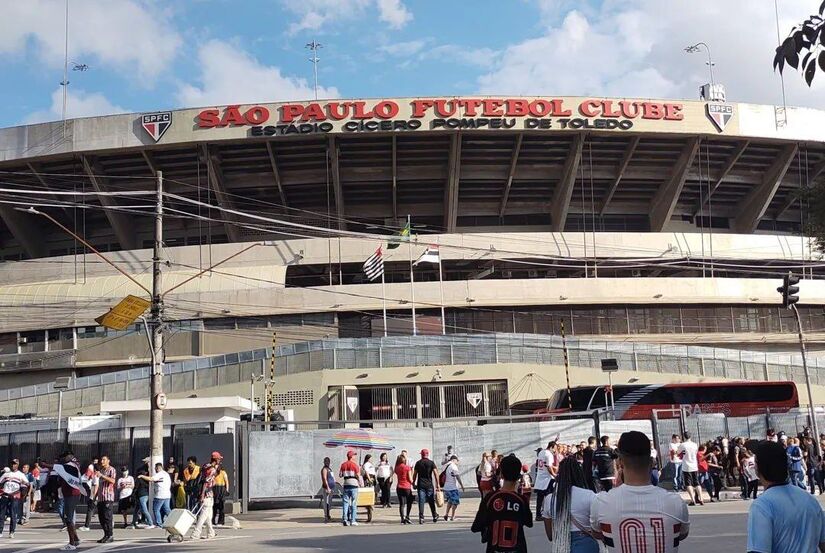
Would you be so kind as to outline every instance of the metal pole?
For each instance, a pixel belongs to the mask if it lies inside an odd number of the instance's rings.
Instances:
[[[63,80],[60,84],[63,86],[62,107],[62,137],[65,141],[67,122],[66,124],[67,108],[67,90],[69,82],[68,79],[68,42],[69,20],[69,1],[65,0],[65,19],[64,66]]]
[[[383,315],[384,337],[388,337],[387,318],[386,298],[385,281],[385,274],[383,269],[381,274],[382,292],[382,301]]]
[[[253,371],[250,378],[250,422],[254,420],[254,388],[255,376]]]
[[[161,258],[163,233],[163,172],[158,170],[155,216],[155,232],[153,250],[153,274],[151,310],[150,314],[151,322],[153,358],[150,382],[151,389],[150,400],[150,474],[153,473],[155,463],[163,463],[163,405],[165,405],[165,397],[163,393],[163,363],[165,356],[164,352],[163,303],[161,292],[162,268]]]
[[[608,377],[610,393],[610,398],[609,396],[610,402],[611,413],[615,418],[615,409],[614,396],[612,382],[612,372],[608,372]]]
[[[446,335],[446,324],[445,311],[444,298],[443,281],[443,277],[442,260],[441,253],[439,250],[439,260],[438,264],[439,270],[440,297],[441,306],[440,306],[442,325],[442,335]]]
[[[267,397],[266,401],[267,405],[266,409],[265,418],[268,423],[272,421],[275,407],[274,404],[274,395],[273,391],[275,378],[275,360],[277,345],[277,333],[273,331],[272,338],[272,351],[270,359],[270,374],[267,389]],[[267,431],[269,428],[269,424],[267,424]]]
[[[796,305],[792,303],[791,308],[795,315],[798,327],[798,334],[807,390],[812,429],[813,429],[814,441],[817,453],[819,453],[819,433],[812,393],[810,376],[807,364],[806,354],[806,350],[800,316]]]
[[[412,318],[413,328],[413,335],[417,335],[416,309],[415,306],[414,277],[412,253],[411,230],[408,239],[408,250],[410,266],[410,275],[411,297]],[[408,214],[407,221],[407,228],[410,228],[410,217]]]
[[[572,392],[570,383],[568,350],[566,344],[566,337],[564,324],[564,320],[560,319],[560,327],[562,343],[563,358],[565,370],[566,382],[568,398],[568,407],[571,412],[573,411]],[[548,409],[549,407],[549,400],[548,402]]]
[[[62,398],[63,394],[63,390],[62,389],[58,391],[59,397],[58,406],[57,429],[58,435],[61,429],[62,409],[62,405],[63,401]]]

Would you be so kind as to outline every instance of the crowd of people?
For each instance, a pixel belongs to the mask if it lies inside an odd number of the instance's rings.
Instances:
[[[31,466],[14,459],[0,476],[0,538],[3,537],[7,518],[9,523],[9,538],[13,538],[18,524],[26,524],[33,512],[57,513],[69,538],[62,550],[75,550],[80,543],[79,534],[91,531],[95,514],[103,534],[97,543],[105,544],[114,541],[115,513],[122,515],[122,528],[145,529],[161,528],[173,508],[188,509],[198,515],[191,539],[215,537],[214,527],[225,524],[224,503],[229,487],[229,477],[222,464],[223,458],[219,451],[212,452],[208,462],[201,465],[195,456],[188,457],[182,470],[173,457],[166,464],[158,462],[152,468],[149,458],[145,458],[134,474],[124,465],[118,471],[106,454],[82,465],[70,450],[51,463],[39,460]],[[82,503],[86,511],[81,519],[76,511]]]
[[[597,553],[602,542],[609,552],[635,550],[628,540],[645,540],[662,545],[655,551],[676,552],[680,542],[688,537],[690,525],[688,506],[704,505],[703,490],[712,501],[719,501],[721,489],[738,486],[741,499],[756,499],[760,484],[763,490],[751,506],[748,523],[748,551],[815,551],[821,545],[825,551],[825,515],[812,495],[824,492],[825,467],[808,428],[794,438],[769,428],[764,440],[720,437],[703,443],[696,443],[689,432],[673,436],[667,452],[660,456],[649,437],[639,431],[624,432],[615,448],[609,436],[593,437],[574,445],[550,441],[545,448],[538,448],[533,464],[524,463],[511,453],[484,452],[475,468],[476,486],[482,500],[471,529],[481,534],[489,552],[527,551],[523,529],[541,521],[555,552]],[[457,454],[450,445],[437,466],[427,449],[422,449],[414,463],[405,449],[391,462],[387,453],[382,453],[376,463],[369,454],[356,463],[357,451],[349,451],[337,472],[326,457],[321,472],[325,521],[332,521],[331,500],[337,489],[343,496],[342,525],[356,527],[359,489],[374,488],[378,506],[392,508],[391,488],[395,486],[400,522],[408,525],[414,502],[418,503],[418,522],[454,521],[464,488]],[[825,451],[825,435],[820,437],[820,451]],[[799,516],[790,516],[792,505]],[[681,491],[687,492],[688,502],[682,498]],[[531,511],[535,494],[535,518]]]

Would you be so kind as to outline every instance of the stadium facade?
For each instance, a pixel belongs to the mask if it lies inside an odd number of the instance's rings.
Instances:
[[[333,418],[437,418],[502,414],[516,401],[546,397],[565,383],[563,332],[573,385],[605,382],[598,368],[602,357],[619,358],[617,381],[659,382],[722,379],[801,379],[794,321],[780,306],[776,286],[789,269],[803,277],[800,307],[812,352],[825,349],[825,290],[821,258],[803,232],[808,212],[798,193],[825,177],[825,111],[705,101],[552,97],[428,97],[224,106],[88,118],[0,129],[0,305],[0,415],[56,413],[55,377],[74,375],[73,388],[63,394],[66,413],[98,413],[101,402],[146,398],[148,348],[139,324],[119,333],[97,325],[94,320],[127,294],[144,295],[151,278],[152,205],[157,173],[162,172],[165,192],[163,289],[176,288],[166,296],[168,389],[172,397],[249,395],[252,374],[269,375],[273,338],[276,344],[275,404],[305,421]],[[369,280],[362,265],[380,249],[384,279]],[[825,401],[825,362],[813,368],[817,398]],[[102,252],[133,280],[90,253],[82,240]],[[411,265],[427,251],[439,261]],[[191,282],[185,279],[230,258]]]

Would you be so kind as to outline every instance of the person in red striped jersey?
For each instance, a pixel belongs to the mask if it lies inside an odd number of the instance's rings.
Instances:
[[[622,434],[618,446],[619,485],[610,491],[598,494],[591,505],[590,525],[595,537],[604,542],[608,553],[631,551],[638,553],[677,553],[679,545],[689,534],[689,516],[687,506],[680,496],[650,484],[651,459],[650,452],[650,440],[643,432],[631,431]]]

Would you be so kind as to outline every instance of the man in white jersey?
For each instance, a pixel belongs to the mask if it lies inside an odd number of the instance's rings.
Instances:
[[[628,551],[655,551],[659,553],[677,553],[679,543],[689,535],[689,518],[687,506],[678,494],[674,494],[650,484],[651,459],[650,454],[650,440],[643,432],[631,431],[621,435],[618,445],[618,467],[623,483],[610,491],[598,494],[591,505],[590,524],[596,538],[603,541],[609,553]]]
[[[536,476],[534,486],[537,498],[536,519],[537,521],[541,520],[541,508],[543,503],[544,497],[552,492],[552,482],[555,476],[556,469],[555,464],[556,441],[549,441],[547,448],[538,453],[536,464]]]

